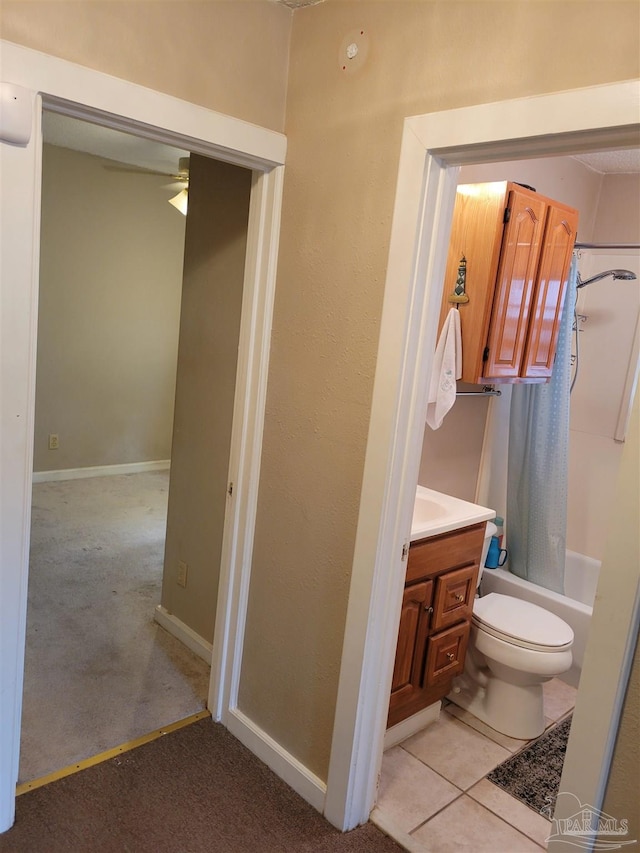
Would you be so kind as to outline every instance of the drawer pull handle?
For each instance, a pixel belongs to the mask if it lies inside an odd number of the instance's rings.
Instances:
[[[455,655],[453,652],[449,652],[447,653],[446,654],[446,658],[447,657],[449,661],[453,661],[455,659]]]
[[[458,593],[454,595],[455,599],[455,600],[459,602],[463,602],[465,600],[465,596],[462,594]]]

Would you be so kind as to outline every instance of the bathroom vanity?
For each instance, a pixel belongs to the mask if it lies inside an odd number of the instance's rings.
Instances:
[[[462,671],[471,625],[471,618],[486,522],[496,514],[492,510],[418,486],[416,497],[407,566],[387,725],[391,727],[443,698],[450,691],[453,678]]]

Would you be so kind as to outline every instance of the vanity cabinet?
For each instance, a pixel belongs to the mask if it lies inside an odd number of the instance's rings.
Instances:
[[[563,303],[578,223],[578,211],[511,181],[460,185],[457,190],[441,307],[440,328],[453,305],[458,306],[462,336],[462,381],[473,383],[548,381],[553,367]],[[459,280],[464,279],[466,302],[451,303],[450,299]]]
[[[472,611],[485,528],[485,522],[412,543],[409,550],[387,725],[392,726],[444,697],[450,690],[453,677],[462,672],[470,631]]]

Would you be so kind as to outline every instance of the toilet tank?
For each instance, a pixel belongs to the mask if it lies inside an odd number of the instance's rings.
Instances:
[[[483,545],[477,583],[479,586],[483,572],[488,551],[492,536],[497,535],[497,526],[489,520],[486,525],[485,535]]]

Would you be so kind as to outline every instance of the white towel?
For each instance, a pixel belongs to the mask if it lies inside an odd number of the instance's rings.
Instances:
[[[456,379],[460,378],[462,371],[462,347],[459,311],[455,308],[451,308],[443,326],[436,348],[428,395],[426,421],[433,430],[440,428],[444,418],[456,400]]]

